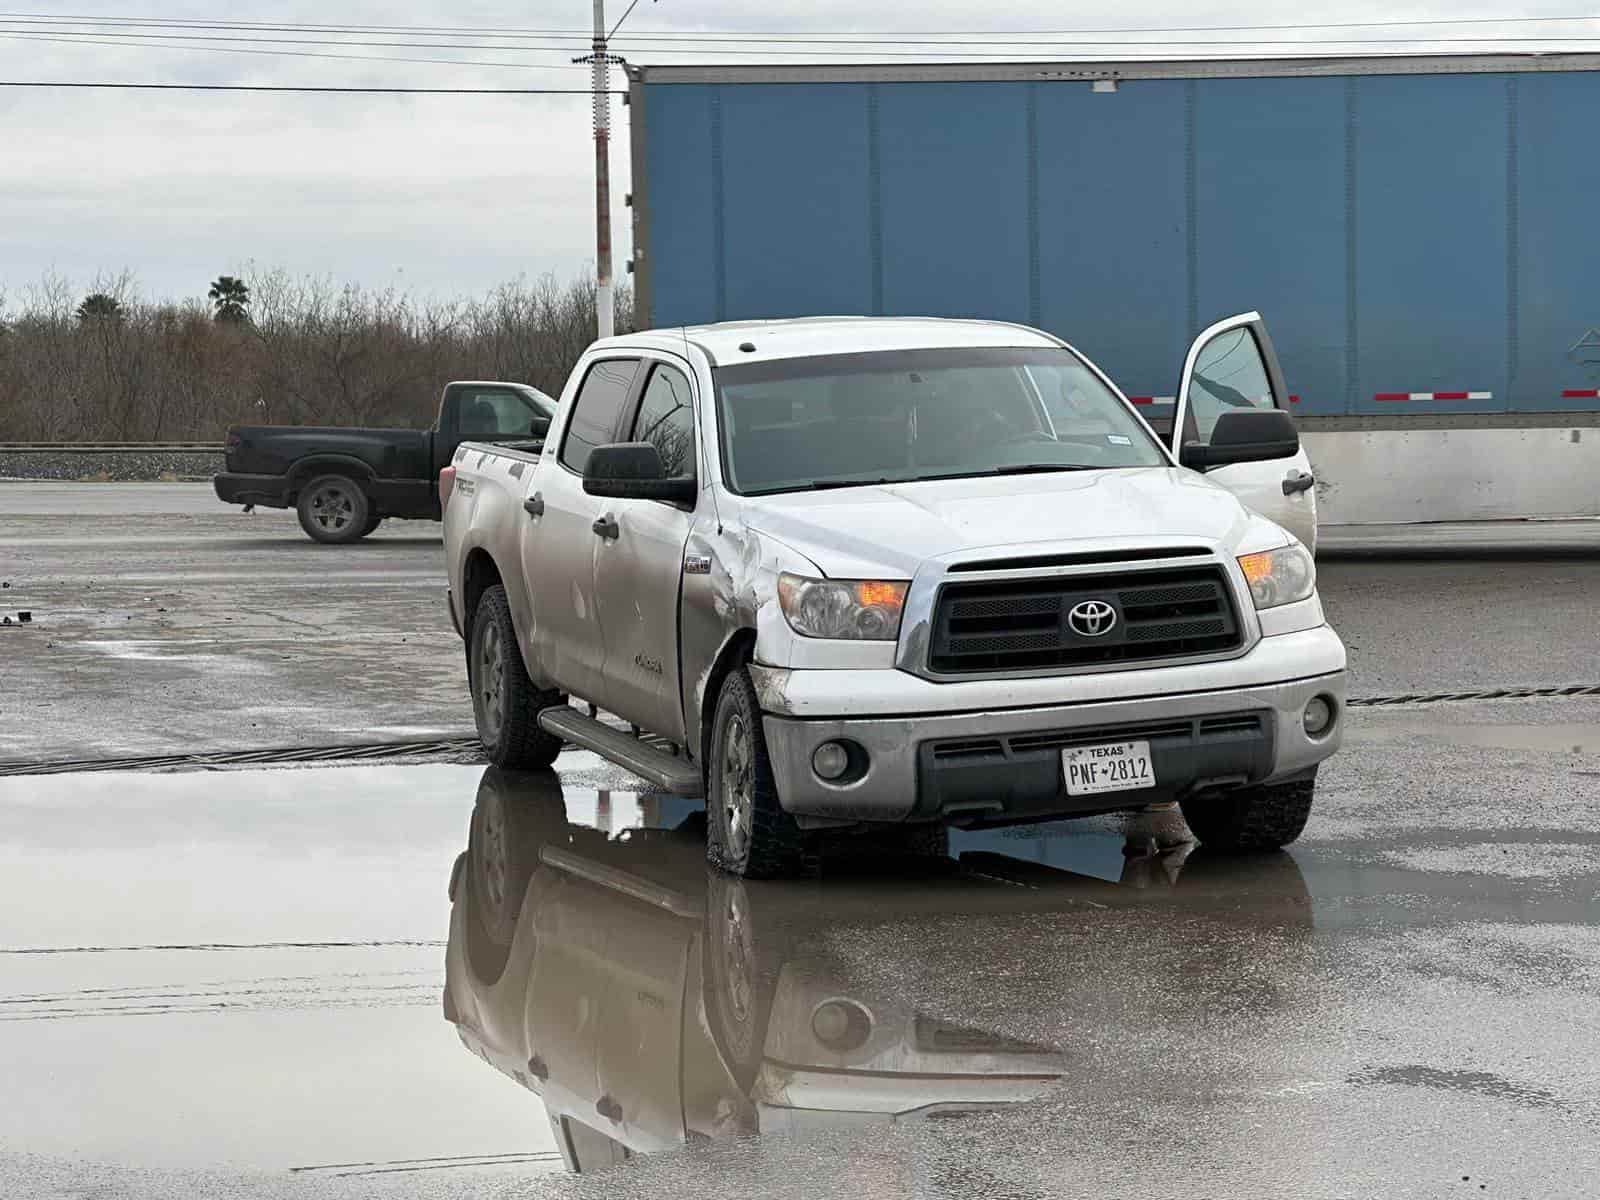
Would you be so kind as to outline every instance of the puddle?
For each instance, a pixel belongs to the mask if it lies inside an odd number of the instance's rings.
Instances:
[[[1418,736],[1451,744],[1493,749],[1582,756],[1600,756],[1600,724],[1588,723],[1526,725],[1506,724],[1473,724],[1383,714],[1378,716],[1364,711],[1362,720],[1347,725],[1346,744],[1391,741]]]
[[[585,754],[562,757],[567,779],[446,765],[48,777],[0,781],[0,906],[30,919],[7,927],[0,950],[0,1057],[26,1106],[0,1106],[0,1146],[144,1170],[231,1169],[318,1176],[369,1171],[509,1175],[592,1168],[712,1136],[844,1128],[961,1116],[1033,1100],[1065,1076],[1069,1061],[1051,1040],[1020,1036],[843,973],[814,936],[861,926],[890,975],[910,968],[878,930],[887,919],[921,928],[950,920],[1043,911],[1091,914],[1175,904],[1239,917],[1240,903],[1310,926],[1309,895],[1289,855],[1245,867],[1195,856],[1177,815],[953,835],[949,857],[894,863],[876,848],[842,847],[820,883],[745,884],[706,867],[698,804],[604,784],[610,769]]]
[[[84,1172],[116,1170],[109,1194],[356,1195],[386,1179],[405,1194],[468,1195],[647,1160],[692,1178],[731,1157],[811,1163],[790,1185],[824,1179],[831,1163],[893,1145],[918,1167],[946,1146],[998,1146],[990,1165],[1049,1161],[1052,1179],[1107,1104],[1178,1105],[1178,1117],[1214,1134],[1215,1096],[1276,1106],[1338,1104],[1347,1091],[1349,1007],[1384,1002],[1327,970],[1326,931],[1365,885],[1397,874],[1311,853],[1224,858],[1195,847],[1174,811],[951,834],[945,852],[907,857],[891,838],[838,838],[823,851],[820,879],[747,883],[706,867],[700,805],[638,790],[590,755],[569,754],[559,774],[440,765],[0,779],[0,911],[29,914],[0,935],[0,1054],[16,1104],[0,1104],[0,1191],[16,1152],[56,1163],[52,1194],[83,1189]],[[1516,1098],[1470,1063],[1355,1081],[1497,1102]],[[245,1183],[178,1186],[167,1171]],[[1113,1162],[1118,1141],[1103,1134],[1089,1158]],[[1333,898],[1314,894],[1300,863],[1313,864]],[[953,1183],[927,1194],[972,1195]]]

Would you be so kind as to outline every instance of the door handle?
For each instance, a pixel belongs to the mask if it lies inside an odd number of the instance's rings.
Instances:
[[[1315,478],[1313,474],[1305,472],[1293,471],[1284,478],[1282,485],[1283,495],[1290,496],[1310,489],[1315,484]]]
[[[545,509],[545,505],[541,494],[536,492],[532,497],[524,500],[523,507],[530,516],[536,517],[543,516]]]
[[[613,540],[620,536],[620,528],[615,518],[610,514],[605,514],[593,522],[592,527],[593,532],[604,539]]]

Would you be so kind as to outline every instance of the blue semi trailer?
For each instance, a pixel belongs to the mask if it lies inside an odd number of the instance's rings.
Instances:
[[[1600,514],[1600,221],[1600,159],[1590,144],[1600,101],[1600,56],[1564,54],[1008,64],[630,68],[634,282],[639,324],[656,326],[821,313],[981,316],[1022,322],[1053,331],[1086,352],[1153,413],[1173,394],[1184,348],[1213,319],[1254,308],[1266,315],[1319,476],[1324,521],[1401,521]]]

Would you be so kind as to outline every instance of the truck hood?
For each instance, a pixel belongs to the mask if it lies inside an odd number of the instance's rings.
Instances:
[[[763,496],[746,501],[745,524],[808,557],[830,578],[910,578],[927,559],[1003,548],[1009,552],[1034,544],[1143,545],[1214,543],[1235,555],[1285,545],[1290,539],[1278,526],[1248,511],[1231,493],[1190,471],[1160,467],[931,481]]]

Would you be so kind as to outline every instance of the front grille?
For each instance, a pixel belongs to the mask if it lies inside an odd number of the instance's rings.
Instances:
[[[930,652],[930,669],[940,675],[1110,665],[1223,652],[1240,646],[1242,635],[1225,575],[1218,565],[988,583],[948,583],[939,595]],[[1068,618],[1075,606],[1092,601],[1111,607],[1116,619],[1108,631],[1094,637],[1073,628]]]

